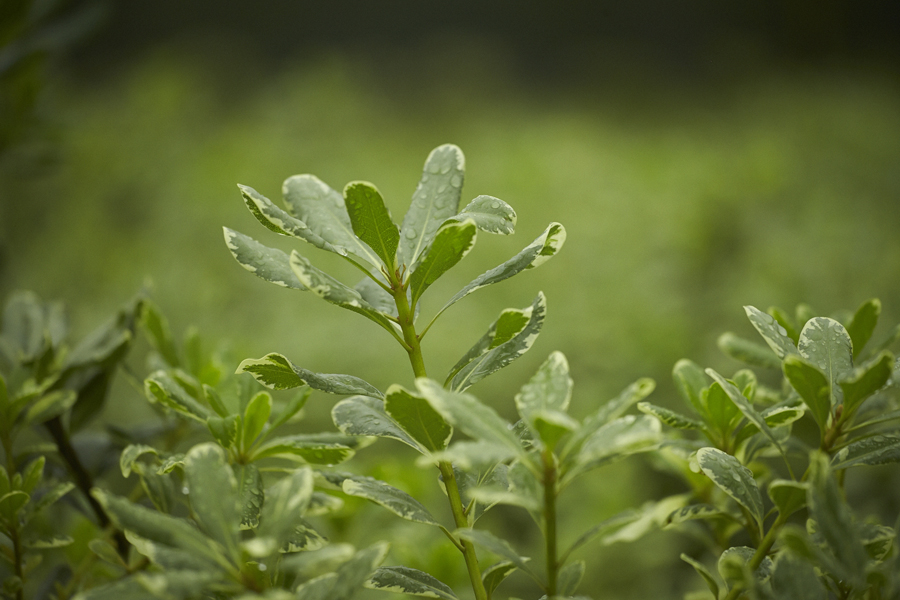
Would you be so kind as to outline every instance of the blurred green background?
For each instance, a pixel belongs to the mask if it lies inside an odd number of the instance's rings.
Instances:
[[[681,357],[731,372],[738,366],[715,350],[716,336],[728,329],[753,337],[741,307],[810,303],[823,314],[854,308],[869,297],[881,297],[887,325],[900,321],[900,44],[896,11],[890,2],[679,3],[647,0],[636,2],[486,3],[220,2],[156,3],[6,2],[0,22],[2,102],[0,153],[0,295],[24,288],[67,303],[76,333],[88,330],[145,284],[178,333],[195,324],[214,345],[228,346],[236,360],[278,351],[312,371],[354,373],[381,388],[413,380],[404,353],[372,323],[302,293],[273,287],[238,267],[222,242],[223,224],[282,249],[297,248],[317,264],[353,285],[357,274],[336,259],[267,232],[245,209],[235,184],[244,183],[277,200],[285,177],[312,172],[338,190],[355,178],[375,182],[399,222],[431,148],[449,141],[462,147],[468,162],[463,202],[485,193],[502,198],[519,211],[517,234],[507,239],[481,235],[476,249],[425,296],[424,317],[470,279],[516,253],[554,220],[567,226],[569,240],[560,255],[543,267],[474,294],[447,312],[424,340],[425,363],[435,376],[445,372],[505,307],[525,307],[540,289],[548,296],[548,320],[534,349],[514,365],[471,390],[509,416],[513,394],[553,349],[568,355],[576,385],[572,412],[580,417],[642,375],[659,381],[655,402],[676,407],[670,368]],[[703,585],[677,557],[691,542],[662,532],[642,544],[593,550],[583,591],[598,598],[676,598]],[[637,460],[596,473],[592,487],[570,492],[564,537],[631,505],[681,489]],[[380,525],[398,527],[429,550],[395,544],[391,560],[429,569],[445,579],[464,578],[460,563],[438,539],[376,512],[364,512],[365,534],[348,522],[333,533],[355,541],[380,538]],[[382,441],[357,465],[441,502],[431,481],[417,483],[410,455]],[[107,416],[123,424],[150,415],[136,391],[122,384]],[[513,509],[491,517],[525,549],[536,552],[533,526]],[[309,430],[331,428],[327,414],[335,399],[319,395],[310,408]],[[509,594],[529,594],[527,581],[510,580]]]

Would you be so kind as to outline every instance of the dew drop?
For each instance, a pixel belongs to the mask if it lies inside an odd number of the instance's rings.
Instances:
[[[440,167],[436,162],[433,162],[429,164],[427,169],[430,173],[437,174],[441,172],[441,168]]]
[[[734,472],[736,473],[732,473],[732,478],[736,481],[741,481],[741,479],[738,473]]]
[[[183,495],[187,495],[189,494],[189,490],[187,486],[183,486],[181,491]]]
[[[448,186],[446,183],[442,183],[437,189],[437,193],[442,194],[440,193],[444,193],[447,190]]]
[[[491,208],[496,209],[500,208],[500,203],[497,201],[495,201],[491,203]]]
[[[453,187],[460,187],[462,183],[462,178],[458,175],[453,175],[451,178],[451,182],[450,182]]]
[[[412,240],[416,238],[416,232],[412,230],[407,230],[405,233],[406,238],[410,240]]]
[[[267,566],[265,564],[260,563],[258,566],[259,571],[263,572],[267,570]]]
[[[442,174],[448,174],[451,168],[451,166],[449,163],[444,165],[443,165],[440,170],[441,175]]]

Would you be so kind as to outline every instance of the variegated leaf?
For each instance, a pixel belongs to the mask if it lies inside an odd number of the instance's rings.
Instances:
[[[302,284],[290,268],[289,257],[286,253],[278,249],[268,247],[245,235],[224,226],[224,235],[226,244],[235,259],[244,269],[265,280],[283,287],[306,291],[306,287]]]
[[[382,394],[378,389],[363,380],[353,376],[340,374],[321,374],[299,368],[283,355],[276,353],[271,353],[259,359],[247,359],[241,362],[235,373],[249,372],[257,381],[271,389],[280,390],[295,388],[304,385],[330,394],[361,394],[381,398]]]

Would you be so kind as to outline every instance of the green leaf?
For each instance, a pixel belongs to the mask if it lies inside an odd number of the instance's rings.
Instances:
[[[273,419],[270,430],[273,430],[288,422],[298,413],[303,409],[311,393],[311,388],[305,386],[295,394],[284,407],[281,411],[279,411]]]
[[[100,489],[94,488],[91,494],[97,499],[119,528],[133,532],[141,537],[164,546],[184,551],[208,565],[217,566],[227,564],[220,548],[214,541],[204,535],[187,521],[148,509],[122,498],[111,495]]]
[[[852,343],[854,358],[858,356],[868,341],[870,340],[878,321],[882,307],[879,299],[873,298],[863,303],[857,310],[846,329]]]
[[[429,403],[424,397],[412,393],[397,385],[392,385],[388,390],[384,400],[384,410],[400,427],[428,451],[433,452],[444,450],[447,446],[453,434],[453,429]]]
[[[692,566],[698,574],[706,583],[715,600],[718,600],[719,596],[719,587],[718,582],[709,570],[701,563],[695,560],[686,554],[682,553],[680,556],[681,560]]]
[[[456,596],[450,587],[427,573],[412,568],[400,566],[379,567],[365,584],[365,588],[376,589],[391,592],[447,600],[456,600]]]
[[[248,186],[238,184],[241,193],[246,206],[258,221],[268,229],[278,234],[301,239],[315,246],[342,255],[341,249],[335,248],[311,230],[306,224],[275,205],[267,198]]]
[[[262,478],[259,469],[252,464],[236,465],[236,476],[239,486],[238,491],[241,507],[241,521],[240,530],[255,529],[259,524],[259,516],[265,497]]]
[[[288,255],[281,250],[265,246],[245,235],[224,226],[224,234],[226,245],[237,262],[245,269],[260,278],[280,286],[303,291],[307,290],[306,286],[302,284],[290,267],[290,260]]]
[[[584,560],[579,560],[565,566],[559,570],[558,577],[558,590],[560,595],[566,597],[572,597],[574,594],[584,575],[586,564]]]
[[[466,353],[449,372],[446,380],[447,384],[467,365],[477,358],[483,355],[492,349],[508,341],[520,333],[528,325],[530,317],[529,308],[524,309],[504,309],[496,321],[490,326],[488,330]]]
[[[302,221],[318,236],[331,246],[324,249],[332,249],[341,255],[352,254],[373,265],[379,264],[379,260],[370,247],[354,234],[343,196],[313,175],[294,175],[284,181],[282,188],[285,202],[289,212]]]
[[[779,451],[783,456],[784,452],[780,444],[763,418],[753,407],[737,387],[712,369],[707,369],[705,372],[717,382],[728,397],[745,417],[759,429],[760,431]]]
[[[834,455],[832,466],[834,470],[844,469],[859,465],[876,465],[900,462],[900,435],[876,435],[853,441]]]
[[[653,404],[648,402],[638,402],[637,409],[642,412],[657,418],[664,424],[677,429],[703,429],[703,423],[665,408]]]
[[[307,522],[304,521],[296,527],[286,542],[279,550],[283,553],[290,553],[302,551],[311,551],[319,549],[327,545],[327,540]]]
[[[453,533],[459,538],[468,541],[487,550],[492,553],[513,563],[516,567],[525,572],[534,575],[527,563],[531,558],[521,556],[512,548],[508,542],[498,537],[487,531],[465,528],[463,529],[458,529]]]
[[[382,393],[372,385],[354,376],[338,374],[319,374],[298,367],[281,354],[271,353],[259,359],[245,359],[238,367],[236,373],[249,372],[258,382],[271,389],[278,390],[290,389],[303,385],[331,394],[360,394],[379,398],[383,397]]]
[[[513,572],[518,569],[512,561],[501,561],[485,569],[482,574],[482,581],[488,596],[491,597],[493,593],[502,582]]]
[[[800,354],[825,374],[825,378],[829,382],[830,402],[832,408],[837,406],[843,402],[843,393],[838,384],[839,380],[852,371],[852,342],[847,332],[841,324],[835,320],[823,317],[816,317],[809,320],[802,330],[798,346]]]
[[[239,544],[239,527],[241,520],[241,510],[238,493],[238,484],[231,469],[227,464],[224,452],[217,444],[205,443],[193,447],[186,455],[184,468],[190,493],[190,502],[194,516],[203,531],[223,547],[232,561],[239,562],[241,554]]]
[[[40,456],[32,461],[22,470],[22,484],[20,489],[26,493],[31,494],[40,482],[43,476],[44,468],[46,459],[44,456]],[[5,490],[0,493],[4,493],[9,490]]]
[[[30,501],[30,495],[20,490],[15,490],[7,493],[0,497],[0,518],[8,523],[15,522],[17,513]]]
[[[633,509],[629,509],[605,520],[593,526],[583,533],[570,547],[563,556],[569,556],[574,551],[582,547],[595,539],[599,538],[603,542],[607,536],[611,535],[628,526],[638,521],[642,516],[640,512]]]
[[[218,443],[225,449],[230,449],[235,443],[238,438],[241,427],[241,419],[240,415],[234,414],[225,418],[217,417],[209,417],[207,420],[207,427]]]
[[[290,573],[296,574],[298,578],[309,579],[335,570],[352,558],[355,552],[353,546],[346,544],[331,544],[317,550],[282,556],[281,568]]]
[[[717,345],[723,353],[739,361],[758,366],[768,368],[779,368],[781,363],[778,357],[774,354],[770,348],[740,337],[730,332],[725,332],[717,339]]]
[[[148,300],[144,300],[141,307],[141,324],[148,335],[149,340],[154,349],[159,353],[170,367],[180,367],[180,362],[177,350],[172,336],[168,321],[162,314],[158,307]]]
[[[486,195],[479,195],[468,204],[454,219],[470,219],[474,221],[478,229],[490,233],[509,235],[514,233],[517,217],[515,210],[507,203],[497,198]]]
[[[219,395],[214,388],[209,385],[204,383],[202,384],[203,396],[206,401],[215,412],[221,417],[228,417],[231,413],[224,405]]]
[[[152,454],[158,456],[158,451],[154,448],[150,446],[141,444],[132,444],[124,448],[120,456],[120,469],[123,477],[128,478],[132,472],[133,466],[139,457],[145,454]]]
[[[543,293],[539,292],[531,306],[521,311],[528,319],[528,323],[517,333],[507,340],[497,344],[498,339],[503,332],[497,331],[490,349],[478,356],[461,368],[451,381],[450,388],[455,391],[463,391],[475,383],[510,364],[529,350],[534,343],[541,330],[546,313],[546,299]]]
[[[335,442],[328,442],[311,439],[301,434],[296,435],[275,437],[270,439],[256,449],[251,456],[251,460],[255,461],[270,457],[291,458],[299,458],[308,463],[327,465],[337,464],[347,460],[354,455],[354,450],[347,445]]]
[[[779,359],[783,359],[787,356],[793,354],[797,354],[797,349],[785,328],[781,326],[775,318],[751,306],[744,306],[745,311],[750,322],[763,338]]]
[[[88,541],[88,547],[96,556],[109,563],[118,566],[125,567],[126,565],[116,549],[111,543],[103,539],[97,538]]]
[[[44,343],[44,315],[43,304],[37,295],[29,291],[17,291],[10,294],[3,311],[1,332],[4,338],[10,342],[22,362],[27,362],[37,356],[42,350]]]
[[[159,511],[165,513],[169,513],[176,504],[176,495],[175,486],[172,478],[167,475],[158,473],[156,468],[152,468],[138,462],[133,465],[133,470],[139,475],[142,487],[150,500]]]
[[[775,479],[769,483],[767,491],[770,498],[778,510],[780,515],[786,517],[806,506],[807,498],[807,494],[809,487],[808,483],[781,479]]]
[[[745,467],[733,456],[714,448],[703,448],[697,451],[697,461],[702,471],[724,492],[747,510],[755,519],[760,530],[762,529],[764,510],[761,494],[751,471]]]
[[[464,177],[465,163],[462,151],[456,145],[446,144],[433,149],[426,160],[420,181],[413,194],[411,203],[402,223],[400,241],[400,256],[402,264],[413,265],[424,251],[443,222],[457,214]]]
[[[730,516],[721,509],[713,505],[707,504],[692,504],[678,509],[667,516],[664,524],[665,526],[674,525],[690,521],[724,517]]]
[[[567,472],[563,479],[564,486],[577,476],[587,471],[637,453],[654,449],[662,438],[660,422],[655,417],[627,415],[608,423],[595,431],[584,441],[578,454],[565,457],[563,464]]]
[[[342,484],[342,489],[346,494],[367,499],[386,508],[398,516],[407,520],[436,526],[440,525],[424,506],[408,494],[383,482],[369,477],[353,476],[345,479]]]
[[[156,371],[144,380],[145,393],[151,402],[158,402],[162,405],[173,410],[179,415],[198,421],[205,424],[209,417],[213,416],[207,408],[192,397],[174,380],[170,374],[164,371]]]
[[[476,440],[481,440],[507,448],[517,455],[525,455],[524,449],[508,423],[491,408],[483,404],[471,395],[447,390],[432,380],[418,377],[416,384],[418,390],[438,413],[448,422]]]
[[[814,569],[811,564],[799,559],[793,552],[780,552],[776,561],[771,581],[776,600],[826,600],[828,595]]]
[[[538,411],[532,415],[534,433],[541,442],[546,448],[555,449],[558,442],[566,435],[580,428],[580,423],[563,412],[547,409]]]
[[[371,183],[359,181],[348,183],[344,189],[344,197],[348,213],[354,233],[359,239],[368,244],[383,262],[390,272],[395,268],[395,259],[400,238],[399,232],[392,220],[379,191]]]
[[[270,394],[266,392],[262,392],[255,394],[246,407],[243,418],[242,437],[242,448],[250,448],[253,443],[262,433],[268,421],[272,407],[272,398]]]
[[[823,435],[827,428],[829,417],[831,413],[830,388],[828,380],[814,365],[798,355],[792,355],[785,359],[783,365],[783,371],[786,378],[801,397],[817,423]]]
[[[464,258],[475,244],[477,230],[474,221],[466,220],[462,222],[449,222],[440,227],[411,274],[409,283],[411,295],[410,302],[414,307],[425,290],[447,271]]]
[[[393,323],[386,315],[370,305],[364,300],[358,291],[345,285],[336,279],[315,267],[304,257],[295,251],[293,251],[290,258],[290,266],[301,283],[313,293],[328,302],[362,315],[381,326],[389,332],[395,335],[395,329]]]
[[[75,403],[77,399],[77,395],[74,391],[68,390],[58,390],[42,396],[27,409],[24,419],[27,424],[39,424],[61,415],[70,409]]]
[[[295,597],[305,600],[348,600],[369,579],[376,568],[384,559],[387,554],[389,546],[386,542],[380,542],[366,549],[357,552],[352,559],[343,564],[336,573],[322,576],[305,583],[297,588],[295,592]]]
[[[385,412],[383,400],[366,396],[353,396],[336,404],[332,410],[332,418],[335,425],[342,433],[354,436],[375,436],[396,439],[414,448],[423,454],[427,454],[427,450],[423,447],[411,436],[389,415]]]
[[[551,433],[557,427],[552,427],[555,413],[565,413],[570,401],[573,383],[569,373],[569,367],[565,356],[560,352],[553,352],[515,397],[516,406],[519,414],[534,433],[540,436],[545,445],[551,448],[550,439],[545,439],[544,434],[558,439],[556,433]],[[564,426],[564,429],[574,429],[579,425],[573,421],[571,426]],[[544,424],[539,429],[536,420],[540,417]]]
[[[35,514],[52,505],[72,490],[75,489],[75,484],[70,482],[58,484],[47,491],[34,504],[32,512]]]
[[[741,546],[726,549],[719,558],[718,565],[718,570],[730,590],[739,585],[746,587],[748,583],[745,578],[749,573],[748,564],[755,554],[755,550],[749,547]],[[770,577],[773,566],[772,560],[766,557],[752,575],[758,581],[766,581]]]
[[[775,319],[778,325],[779,325],[783,328],[794,343],[796,345],[799,339],[799,330],[793,320],[785,311],[778,307],[773,307],[768,308],[767,313]]]
[[[566,238],[566,232],[564,227],[558,223],[551,223],[543,233],[518,254],[504,263],[486,272],[473,280],[451,298],[438,312],[432,320],[432,322],[451,306],[461,299],[477,290],[509,278],[527,269],[535,268],[553,257],[562,247]]]
[[[281,479],[265,492],[265,499],[260,514],[260,525],[257,532],[260,537],[274,539],[276,549],[282,547],[304,523],[303,516],[309,504],[313,491],[313,473],[309,467],[303,467],[292,472]]]
[[[50,537],[44,537],[31,539],[25,542],[24,546],[29,549],[52,549],[65,547],[71,545],[74,541],[72,537],[65,535],[57,535]]]
[[[884,386],[891,377],[894,364],[894,357],[890,352],[884,351],[872,360],[851,371],[838,382],[843,392],[843,401],[845,418],[849,418],[865,400]]]
[[[688,405],[693,407],[697,414],[702,415],[706,414],[706,408],[704,404],[701,400],[702,391],[709,387],[709,381],[704,372],[698,365],[687,359],[681,359],[675,365],[673,369],[673,378],[678,392]]]

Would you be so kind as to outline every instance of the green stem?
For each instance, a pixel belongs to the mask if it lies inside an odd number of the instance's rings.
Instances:
[[[410,361],[415,377],[427,377],[420,345],[420,338],[416,333],[413,321],[414,312],[409,305],[404,286],[395,283],[393,295],[398,311],[398,319],[406,346]],[[441,461],[438,466],[440,470],[449,501],[455,524],[457,528],[467,528],[469,524],[453,468],[451,463],[447,461]],[[475,549],[472,543],[466,540],[459,540],[469,575],[473,591],[477,600],[488,600],[488,596],[483,583],[480,569]]]
[[[557,541],[556,496],[557,471],[553,453],[548,449],[542,454],[544,470],[543,482],[544,486],[544,511],[547,571],[547,596],[551,598],[557,594],[558,571],[560,564],[558,558]]]
[[[787,521],[787,516],[780,513],[760,543],[756,551],[748,564],[749,569],[751,573],[755,573],[766,557],[775,541],[780,530]],[[724,600],[736,600],[745,590],[739,586],[735,585],[729,592]]]

